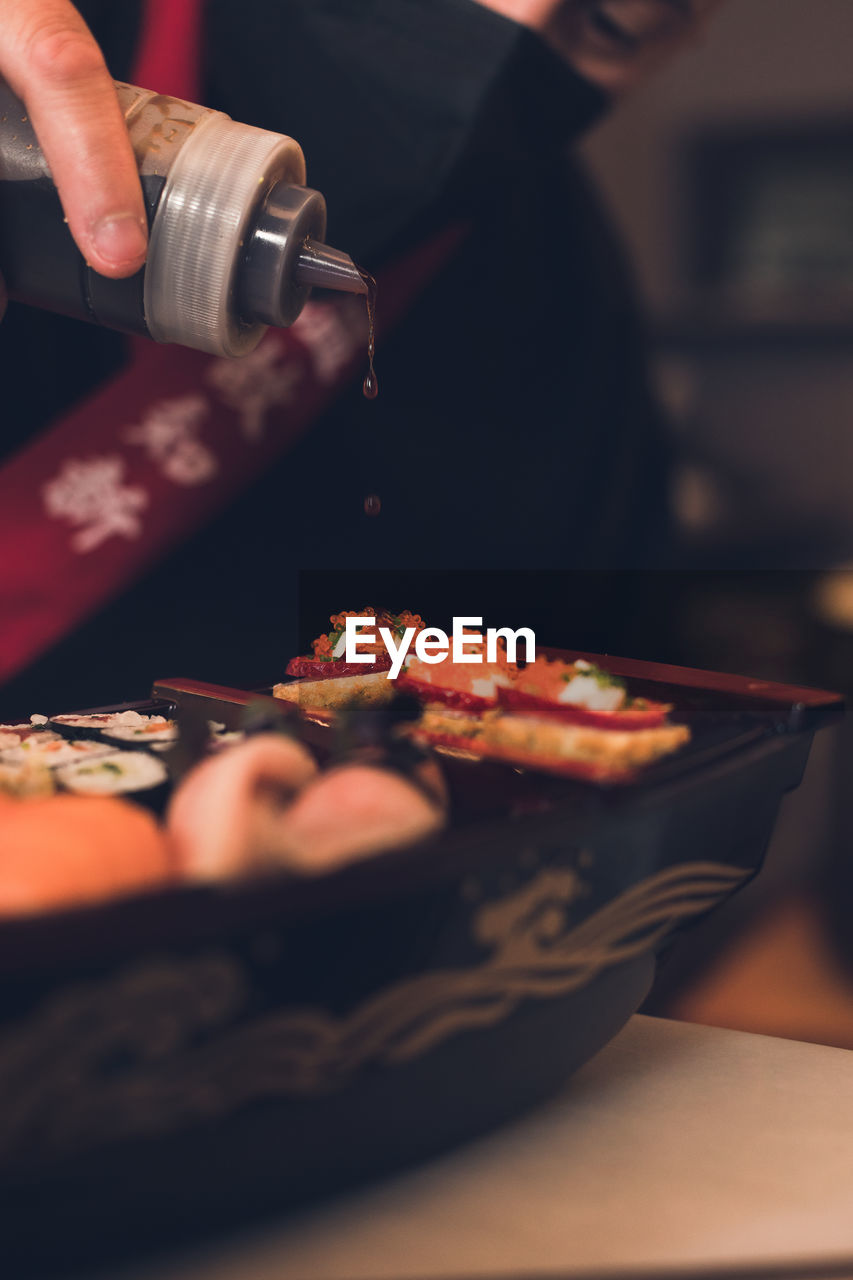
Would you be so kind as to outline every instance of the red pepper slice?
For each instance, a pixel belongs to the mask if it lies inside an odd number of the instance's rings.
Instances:
[[[499,704],[509,710],[521,713],[527,712],[568,723],[626,731],[660,727],[665,721],[668,708],[665,704],[646,701],[640,706],[630,706],[624,710],[613,712],[595,711],[578,704],[562,704],[511,688],[499,688]]]
[[[286,668],[286,674],[292,677],[319,680],[330,678],[366,675],[389,670],[391,666],[391,659],[387,652],[383,654],[373,654],[373,663],[353,663],[342,660],[324,660],[306,655],[291,659]]]

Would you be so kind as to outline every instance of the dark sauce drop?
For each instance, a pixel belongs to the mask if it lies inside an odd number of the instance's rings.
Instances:
[[[377,286],[374,277],[362,268],[357,268],[366,288],[365,296],[368,321],[368,369],[363,382],[363,395],[369,399],[375,399],[378,394],[378,383],[374,366],[375,344],[375,326]]]

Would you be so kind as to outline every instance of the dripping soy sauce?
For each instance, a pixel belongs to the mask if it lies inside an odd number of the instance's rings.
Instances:
[[[359,267],[359,274],[366,288],[365,298],[368,322],[368,342],[367,346],[368,364],[368,369],[362,384],[363,395],[370,400],[375,399],[378,394],[378,383],[374,366],[375,346],[375,325],[377,285],[374,277],[365,270]]]

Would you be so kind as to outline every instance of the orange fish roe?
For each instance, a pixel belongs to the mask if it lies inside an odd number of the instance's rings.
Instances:
[[[407,610],[397,615],[397,621],[400,628],[403,629],[414,627],[417,633],[425,629],[426,625],[424,621],[420,615],[413,614]]]
[[[327,658],[331,659],[333,648],[330,638],[328,634],[323,634],[312,642],[312,646],[315,657],[320,658]]]
[[[329,616],[332,627],[331,631],[316,638],[311,644],[315,658],[329,661],[333,659],[334,650],[344,632],[347,617],[367,617],[376,619],[375,639],[370,640],[364,631],[359,634],[358,648],[360,653],[385,655],[386,649],[384,642],[379,634],[379,627],[385,627],[391,630],[399,641],[407,628],[414,627],[417,633],[427,626],[421,617],[407,610],[397,615],[368,606],[360,610],[346,610]]]
[[[360,611],[353,610],[345,611],[330,616],[330,620],[333,630],[343,630],[345,626],[345,621],[347,617],[376,617],[376,610],[370,607],[366,607]]]
[[[556,659],[552,660],[540,655],[518,675],[518,689],[543,697],[554,697],[566,688],[566,682],[574,676],[582,673],[574,664]]]

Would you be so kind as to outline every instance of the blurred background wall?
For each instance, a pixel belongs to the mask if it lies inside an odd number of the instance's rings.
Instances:
[[[671,415],[680,459],[675,498],[686,536],[701,564],[821,567],[853,556],[853,0],[728,0],[701,45],[681,57],[668,72],[626,102],[590,140],[587,153],[633,256],[649,310],[659,381]]]
[[[853,573],[826,577],[817,572],[853,560],[853,0],[727,0],[701,45],[682,56],[666,73],[624,103],[588,141],[586,153],[632,255],[648,314],[654,369],[669,418],[677,462],[672,493],[688,565],[730,572],[694,574],[672,624],[691,663],[838,688],[853,697]],[[651,1010],[853,1046],[853,798],[853,727],[820,736],[802,790],[788,799],[763,872],[736,906],[715,914],[673,956],[652,1000]],[[697,993],[696,974],[724,966],[710,1000]],[[804,573],[741,574],[748,568],[805,569]],[[822,586],[836,601],[831,611],[816,605]]]

